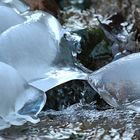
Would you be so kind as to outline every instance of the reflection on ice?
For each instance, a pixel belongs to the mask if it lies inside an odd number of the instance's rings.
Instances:
[[[0,102],[0,129],[2,129],[10,126],[11,124],[16,125],[21,125],[27,121],[29,121],[35,123],[39,121],[37,117],[37,115],[43,107],[45,103],[46,99],[46,95],[41,91],[33,87],[28,85],[26,81],[19,75],[15,69],[8,65],[4,63],[0,62],[0,78],[1,76],[0,85],[0,90],[1,88],[0,97],[1,95]]]

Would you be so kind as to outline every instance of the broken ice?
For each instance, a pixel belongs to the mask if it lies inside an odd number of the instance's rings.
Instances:
[[[26,81],[21,77],[15,69],[8,65],[4,63],[0,62],[0,79],[1,77],[0,84],[0,91],[1,89],[0,96],[0,129],[6,128],[10,126],[11,124],[14,125],[20,125],[28,121],[35,123],[39,121],[39,120],[37,117],[37,115],[40,111],[44,105],[46,100],[46,95],[41,91],[33,87],[28,85]]]

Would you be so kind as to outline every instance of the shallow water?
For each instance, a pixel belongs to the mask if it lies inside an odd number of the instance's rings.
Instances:
[[[40,117],[41,121],[37,124],[26,123],[25,125],[18,127],[19,126],[14,126],[10,128],[4,130],[0,132],[0,134],[1,138],[6,139],[28,139],[35,140],[33,139],[61,140],[93,140],[91,139],[97,140],[95,139],[100,140],[100,139],[105,140],[120,140],[118,139],[127,140],[132,140],[130,139],[138,140],[140,136],[140,114],[137,113],[133,111],[127,110],[120,110],[110,109],[103,111],[99,111],[94,108],[96,108],[94,103],[90,103],[92,104],[84,105],[80,104],[76,104],[63,110],[64,111],[54,111],[52,110],[45,112],[40,113]]]

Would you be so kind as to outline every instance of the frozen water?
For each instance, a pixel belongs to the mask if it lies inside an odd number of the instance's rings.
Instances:
[[[30,12],[24,15],[27,19],[27,21],[25,22],[12,27],[3,32],[0,37],[0,61],[4,62],[12,66],[29,82],[31,82],[35,80],[40,80],[31,84],[32,85],[41,89],[45,91],[53,87],[68,81],[72,79],[80,79],[80,75],[77,71],[77,69],[67,68],[58,68],[58,63],[62,63],[61,62],[59,55],[62,58],[59,43],[63,34],[63,31],[61,26],[57,19],[55,18],[51,15],[47,13],[39,11],[35,11],[37,12]],[[54,74],[55,78],[50,75]],[[83,73],[81,76],[85,77]],[[70,56],[62,56],[64,57],[68,57]]]
[[[130,108],[134,110],[139,111],[140,109],[140,84],[140,78],[139,74],[140,70],[140,53],[136,53],[122,58],[107,65],[90,75],[88,80],[90,84],[101,96],[106,102],[115,107],[125,107]]]
[[[1,3],[4,3],[9,5],[13,8],[19,13],[22,13],[27,11],[28,9],[29,11],[29,6],[28,6],[21,0],[1,0]]]
[[[59,52],[59,44],[61,33],[61,26],[57,20],[51,15],[50,14],[39,11],[38,11],[33,14],[29,14],[28,16],[29,20],[28,21],[23,23],[24,24],[19,24],[10,28],[1,34],[0,39],[0,61],[4,62],[14,67],[27,81],[31,81],[35,79],[42,78],[44,75],[49,69],[53,62],[56,58]]]
[[[28,85],[26,81],[19,75],[15,69],[8,65],[4,63],[0,62],[0,78],[1,76],[0,85],[0,90],[1,88],[0,97],[1,95],[0,102],[0,129],[2,129],[6,127],[9,127],[11,124],[16,125],[20,125],[26,122],[26,121],[30,121],[34,123],[38,122],[40,120],[37,118],[37,114],[40,112],[44,105],[46,100],[46,96],[45,93],[33,87]]]
[[[21,23],[24,22],[25,18],[20,15],[19,14],[15,12],[15,10],[10,7],[11,6],[5,5],[2,3],[0,3],[0,33],[1,33],[7,29],[13,26]]]
[[[60,40],[63,35],[64,31],[61,25],[57,19],[52,15],[46,12],[40,11],[41,10],[37,10],[35,11],[31,11],[24,14],[24,16],[29,20],[26,22],[39,22],[43,24],[44,24],[45,27],[43,28],[47,28],[48,32],[46,33],[49,33],[54,40],[60,42]],[[45,29],[44,32],[46,31]]]
[[[34,81],[29,84],[32,85],[39,89],[44,90],[42,91],[46,91],[63,83],[68,82],[68,81],[77,79],[81,80],[85,79],[84,80],[86,79],[88,74],[85,73],[75,68],[70,67],[62,68],[55,68],[57,67],[50,69],[50,72],[48,72],[45,74],[45,78],[44,78],[37,80]]]

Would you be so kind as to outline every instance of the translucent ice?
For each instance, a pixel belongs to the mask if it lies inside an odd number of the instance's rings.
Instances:
[[[115,107],[123,107],[130,108],[136,110],[140,112],[140,75],[139,77],[140,71],[140,53],[135,53],[120,59],[109,64],[98,70],[89,76],[88,81],[93,88],[97,91],[106,102]]]
[[[71,66],[67,67],[65,65],[57,64],[60,55],[64,55],[63,57],[70,57],[61,53],[59,43],[61,38],[62,28],[59,22],[51,15],[47,13],[39,11],[28,13],[26,16],[28,20],[25,22],[14,26],[3,32],[0,36],[0,61],[4,62],[10,65],[16,69],[30,84],[36,87],[45,91],[55,86],[73,79],[88,79],[89,84],[101,95],[101,97],[111,105],[115,107],[123,106],[127,106],[127,108],[131,108],[139,111],[140,100],[139,102],[140,96],[139,92],[140,90],[140,80],[139,76],[140,66],[140,53],[134,54],[120,59],[116,61],[111,63],[97,71],[89,75],[76,67],[76,65]],[[20,113],[25,112],[26,108],[23,108]]]
[[[47,13],[39,11],[36,11],[38,12],[28,14],[28,18],[29,20],[21,24],[19,24],[10,28],[1,34],[0,39],[0,61],[4,62],[14,67],[27,81],[31,81],[40,78],[44,77],[44,75],[49,69],[52,64],[53,66],[53,62],[56,58],[59,52],[59,43],[61,36],[61,26],[57,20],[51,15]]]
[[[39,120],[37,117],[37,115],[40,111],[44,105],[46,100],[46,96],[45,96],[44,92],[41,91],[33,87],[28,85],[26,81],[19,75],[15,69],[8,65],[4,63],[0,62],[0,129],[2,129],[8,127],[12,124],[13,125],[21,125],[27,121],[29,121],[35,123],[39,121]]]
[[[27,11],[28,9],[29,11],[29,7],[21,0],[1,0],[1,3],[7,4],[11,7],[15,9],[18,13],[22,13]]]
[[[15,12],[15,10],[10,7],[10,6],[2,4],[1,2],[0,4],[0,33],[1,33],[7,29],[13,26],[21,23],[25,21],[25,18]]]
[[[61,77],[62,75],[61,73],[55,72],[58,74],[52,73],[49,74],[51,75],[47,75],[49,81],[55,85],[60,82],[61,84],[64,79],[67,81],[74,79],[79,79],[88,80],[88,82],[100,95],[107,103],[114,107],[119,108],[126,108],[134,110],[138,112],[140,112],[140,75],[139,77],[140,69],[140,53],[136,53],[122,58],[113,62],[94,72],[90,74],[85,73],[77,69],[77,72],[76,70],[69,67],[69,70],[68,68],[62,69],[63,77]],[[49,83],[46,78],[41,80],[35,81],[32,84],[39,88],[41,87],[44,90],[48,88],[50,86]],[[56,81],[56,77],[59,77],[60,81]],[[60,72],[60,68],[59,70],[55,70]]]

